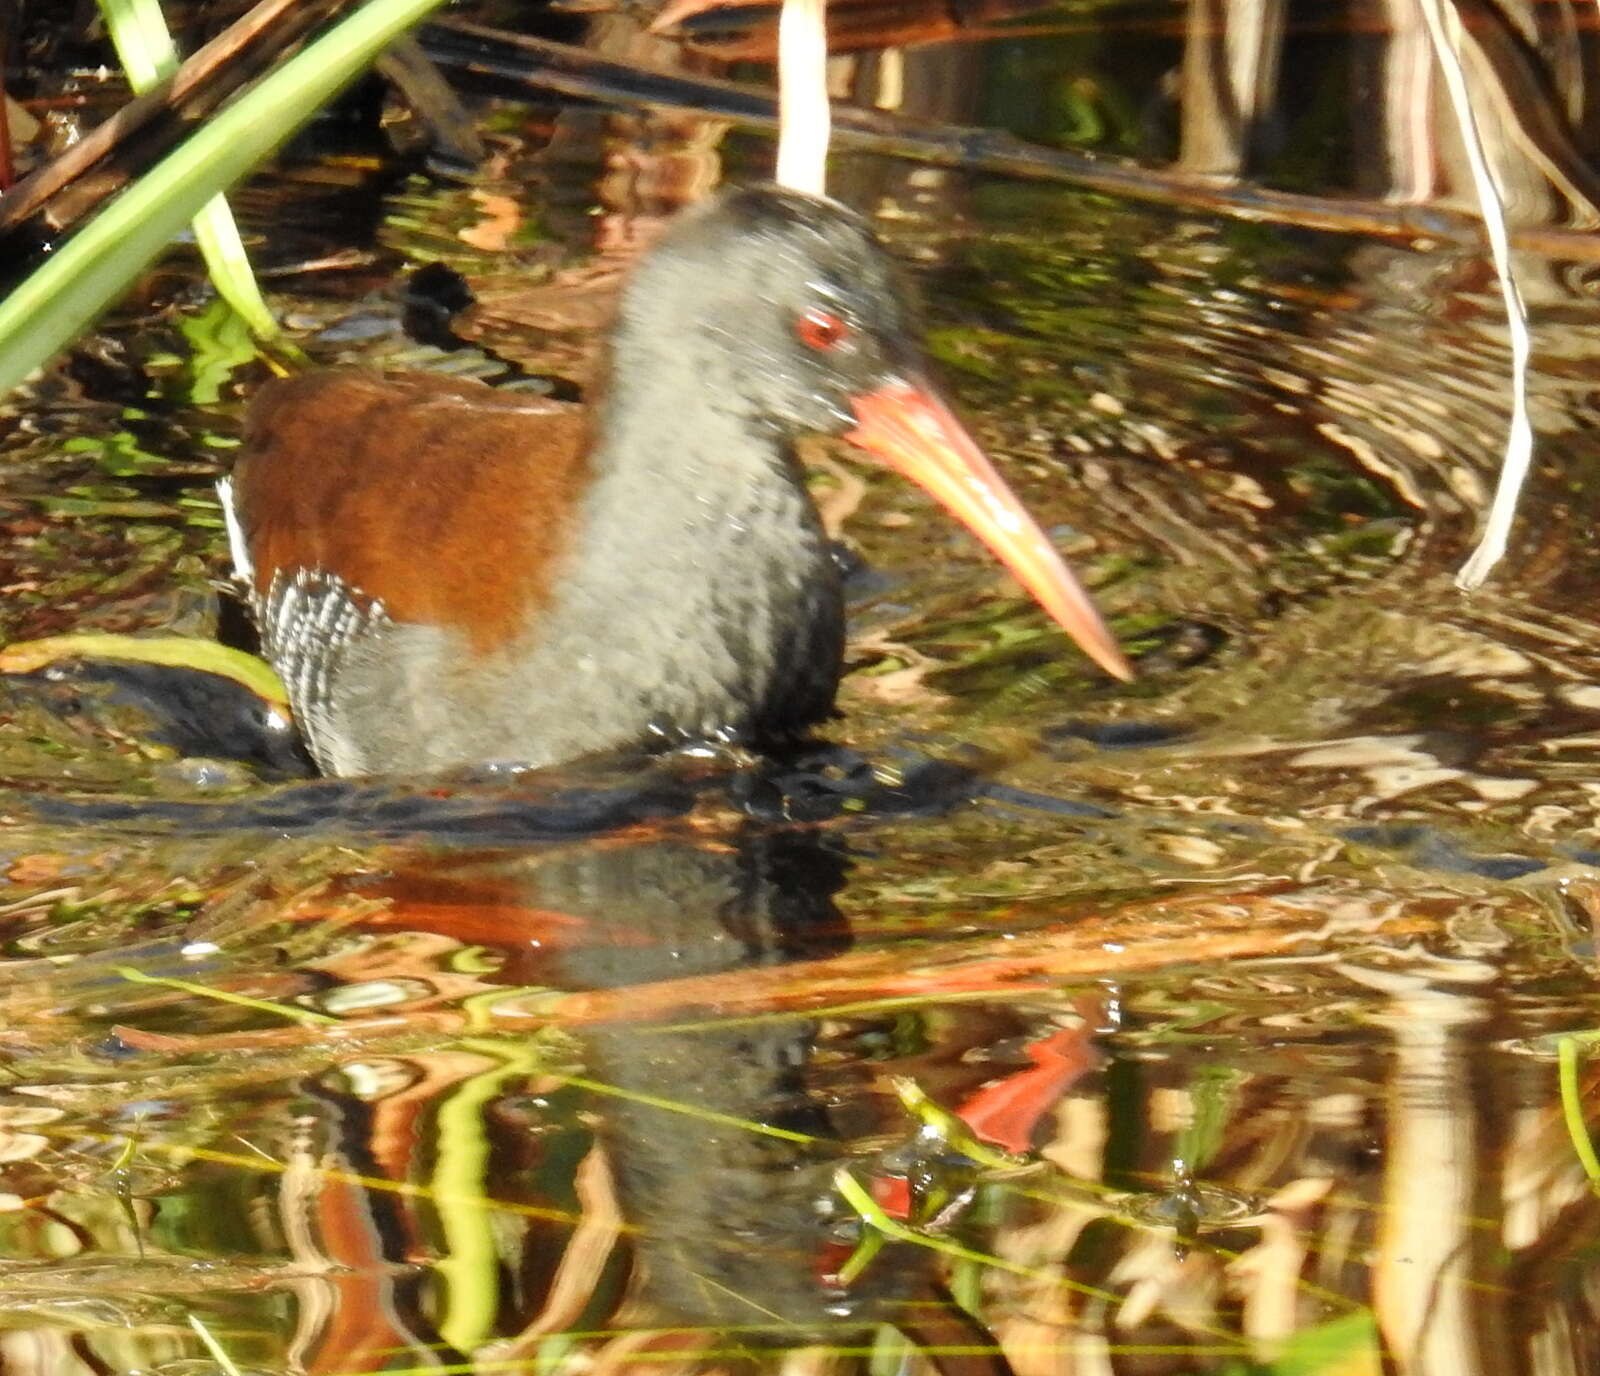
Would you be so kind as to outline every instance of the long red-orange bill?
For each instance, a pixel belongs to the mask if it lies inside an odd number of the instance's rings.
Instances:
[[[979,537],[1093,660],[1117,679],[1132,680],[1131,667],[1085,591],[1042,531],[951,411],[930,390],[907,383],[894,383],[853,400],[858,426],[844,437],[928,491]]]

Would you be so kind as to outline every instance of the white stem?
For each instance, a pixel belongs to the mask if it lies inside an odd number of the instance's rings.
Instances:
[[[831,135],[831,120],[827,82],[826,0],[783,0],[780,16],[778,41],[779,133],[775,180],[780,185],[817,195],[825,195],[827,154]]]
[[[1474,113],[1461,58],[1461,26],[1456,10],[1441,0],[1418,0],[1460,130],[1506,312],[1512,359],[1512,407],[1499,480],[1479,544],[1457,574],[1456,585],[1466,592],[1478,588],[1504,555],[1522,488],[1531,464],[1535,439],[1528,408],[1527,384],[1531,349],[1526,310],[1514,278],[1503,201],[1491,170]]]

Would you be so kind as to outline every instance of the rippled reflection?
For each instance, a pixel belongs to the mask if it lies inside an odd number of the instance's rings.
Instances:
[[[176,944],[118,956],[178,985],[130,986],[94,956],[7,994],[23,1020],[0,1113],[10,1326],[23,1370],[157,1367],[195,1349],[182,1317],[197,1314],[242,1363],[323,1372],[651,1364],[706,1371],[799,1350],[830,1364],[888,1360],[905,1343],[935,1368],[1074,1370],[1176,1358],[1208,1370],[1310,1341],[1374,1362],[1378,1338],[1418,1371],[1476,1359],[1488,1346],[1534,1354],[1591,1326],[1586,1238],[1594,1201],[1563,1124],[1546,1041],[1495,1044],[1504,1029],[1528,1026],[1527,978],[1545,969],[1536,1015],[1587,988],[1545,945],[1550,919],[1534,895],[1474,899],[1439,882],[1407,898],[1327,886],[1146,899],[1067,917],[968,892],[958,921],[920,927],[891,884],[898,823],[856,827],[853,859],[838,834],[745,824],[637,829],[609,840],[500,851],[397,848],[367,856],[296,840],[256,852],[245,890]],[[870,1225],[840,1183],[841,1168],[889,1222]],[[42,913],[11,918],[18,969]],[[80,1030],[72,1043],[46,1036],[52,1016]],[[962,883],[924,868],[922,884]]]

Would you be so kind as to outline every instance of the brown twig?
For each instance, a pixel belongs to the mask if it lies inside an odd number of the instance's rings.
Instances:
[[[859,1003],[1057,989],[1064,980],[1106,978],[1329,949],[1333,910],[1350,908],[1349,895],[1272,896],[1246,893],[1134,904],[1100,918],[982,941],[937,943],[910,956],[904,948],[852,952],[824,959],[738,973],[695,976],[632,987],[571,994],[541,1010],[563,1025],[647,1021],[669,1016],[753,1017],[818,1010]],[[1438,918],[1421,911],[1379,917],[1376,903],[1365,936],[1389,940],[1433,929]],[[514,1011],[517,1001],[509,1000],[503,1011]]]
[[[839,144],[907,158],[1032,179],[1063,182],[1093,191],[1252,221],[1393,239],[1443,240],[1476,249],[1482,242],[1482,224],[1470,214],[1428,206],[1321,197],[1269,189],[1220,178],[1161,169],[1030,144],[1002,131],[920,121],[839,103],[834,106],[834,135]],[[423,50],[439,64],[520,86],[588,100],[689,108],[761,128],[777,128],[776,99],[766,88],[620,61],[563,44],[454,20],[431,23],[420,33]],[[1600,260],[1600,237],[1581,231],[1534,229],[1513,231],[1517,246],[1575,260]]]
[[[117,111],[69,149],[0,196],[0,231],[12,230],[60,200],[62,193],[158,122],[176,120],[186,124],[204,116],[312,28],[354,4],[356,0],[263,0],[184,62],[172,76]],[[125,173],[94,189],[96,194],[50,218],[58,232],[87,212],[127,178]]]
[[[800,1014],[895,999],[932,1000],[1059,989],[1064,981],[1119,977],[1266,957],[1313,955],[1352,940],[1398,941],[1434,931],[1448,915],[1450,903],[1418,903],[1404,913],[1390,914],[1386,900],[1366,902],[1348,892],[1275,894],[1249,891],[1132,903],[1106,914],[987,940],[951,940],[918,947],[913,957],[903,946],[849,952],[816,960],[559,995],[542,990],[533,1003],[512,995],[492,1006],[495,1025],[509,1029],[659,1021],[668,1017],[710,1019]],[[419,1014],[349,1019],[336,1024],[197,1035],[157,1033],[119,1026],[116,1034],[130,1046],[156,1053],[284,1050],[315,1043],[340,1056],[391,1038],[405,1040],[424,1028],[438,1034],[468,1029],[467,1013],[433,1009]],[[426,928],[427,916],[396,902],[384,925]],[[302,911],[279,914],[292,920],[334,920],[338,915],[314,897]]]
[[[0,195],[11,188],[16,179],[10,123],[9,102],[5,78],[8,55],[7,35],[0,29]]]
[[[10,188],[15,181],[15,166],[13,154],[8,104],[5,92],[3,80],[0,80],[0,195]],[[0,76],[3,76],[3,50],[0,50]]]

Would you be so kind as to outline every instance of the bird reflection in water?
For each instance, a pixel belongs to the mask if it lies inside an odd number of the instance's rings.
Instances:
[[[436,1215],[380,1190],[368,1202],[383,1223],[333,1227],[323,1207],[317,1248],[356,1275],[381,1276],[380,1294],[303,1307],[300,1348],[320,1354],[310,1371],[367,1370],[398,1345],[436,1361],[452,1350],[511,1362],[538,1359],[543,1343],[578,1332],[596,1360],[700,1363],[818,1344],[864,1353],[886,1323],[935,1356],[941,1371],[996,1370],[992,1340],[946,1296],[928,1249],[893,1241],[843,1281],[865,1228],[835,1187],[842,1162],[879,1197],[910,1198],[906,1178],[963,1172],[926,1133],[908,1150],[915,1125],[874,1079],[872,1060],[835,1028],[793,1011],[723,1020],[691,991],[675,1002],[672,986],[704,990],[715,977],[833,956],[851,945],[836,899],[849,865],[837,840],[812,831],[749,827],[730,838],[652,833],[550,850],[443,855],[384,875],[371,924],[488,945],[505,957],[495,982],[592,994],[595,1019],[579,1018],[574,1074],[509,1076],[453,1049],[389,1062],[394,1088],[353,1098],[348,1067],[320,1097],[341,1123],[349,1173],[412,1181],[452,1150],[443,1125],[452,1099],[475,1099],[483,1114],[480,1188],[496,1202],[435,1199]],[[339,1255],[339,1246],[382,1239],[388,1262],[440,1253],[433,1277],[407,1289],[370,1255]],[[387,1314],[387,1335],[355,1342],[337,1314]],[[475,1213],[497,1256],[466,1260],[464,1215]],[[434,1135],[418,1131],[429,1099],[440,1105]],[[549,1213],[564,1196],[577,1204],[572,1217]]]

